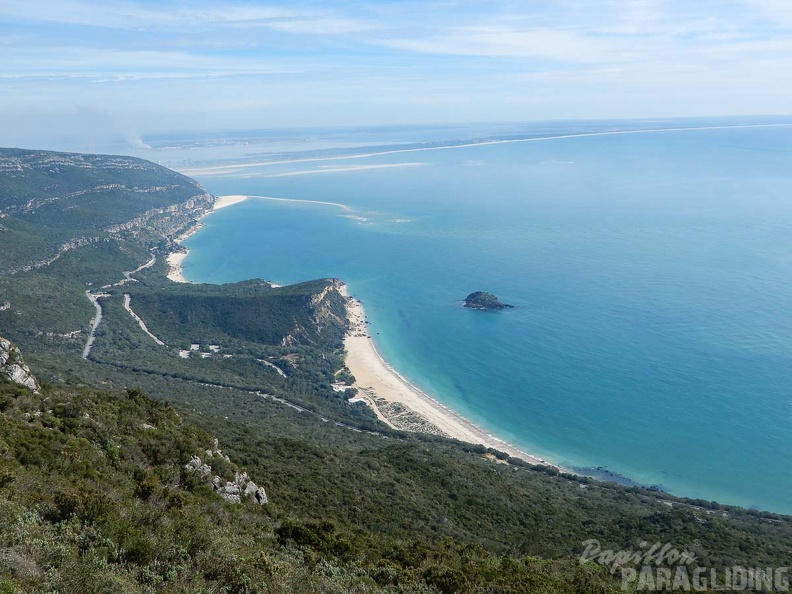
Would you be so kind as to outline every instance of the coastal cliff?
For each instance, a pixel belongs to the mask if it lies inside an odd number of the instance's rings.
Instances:
[[[13,274],[47,267],[74,250],[109,242],[129,242],[150,247],[163,241],[172,241],[187,226],[211,209],[215,199],[196,181],[156,164],[137,158],[107,155],[89,155],[3,148],[0,152],[0,249],[4,256],[0,262],[0,271]]]

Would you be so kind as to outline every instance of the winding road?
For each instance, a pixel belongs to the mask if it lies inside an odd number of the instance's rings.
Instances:
[[[91,327],[85,347],[82,354],[82,359],[88,359],[95,339],[95,333],[102,319],[102,309],[98,299],[109,296],[107,293],[92,294],[89,289],[86,293],[87,298],[89,299],[96,309],[96,314],[91,323]]]
[[[126,310],[137,322],[142,330],[160,346],[166,346],[165,343],[158,338],[152,333],[150,331],[143,320],[132,310],[130,305],[131,301],[131,296],[128,294],[124,294],[124,300],[123,305]]]
[[[86,295],[96,309],[96,314],[92,320],[88,338],[82,354],[83,359],[88,359],[94,343],[96,331],[102,320],[102,308],[99,299],[111,296],[109,293],[100,293],[94,294],[87,290]],[[152,255],[151,259],[134,270],[121,272],[125,278],[115,284],[102,286],[102,289],[108,289],[113,287],[120,286],[128,282],[137,282],[131,275],[154,265],[156,261],[156,255]],[[143,322],[129,307],[128,295],[125,295],[125,307],[140,324],[142,329],[159,344],[164,344],[152,334],[148,330]]]

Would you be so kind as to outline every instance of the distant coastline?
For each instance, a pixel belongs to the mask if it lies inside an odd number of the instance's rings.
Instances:
[[[261,161],[177,168],[180,173],[190,176],[221,176],[236,173],[243,169],[279,165],[303,163],[361,159],[397,154],[461,149],[475,147],[506,144],[527,143],[593,137],[667,133],[693,131],[790,127],[792,123],[763,123],[761,124],[747,124],[654,128],[642,129],[610,130],[518,138],[485,140],[446,144],[439,146],[415,146],[407,148],[396,148],[357,154],[280,159],[272,161]],[[287,175],[301,175],[336,171],[374,168],[391,167],[395,165],[365,166],[366,165],[326,171],[321,170],[293,172],[271,176],[276,177]],[[424,163],[407,163],[394,166],[420,166]]]

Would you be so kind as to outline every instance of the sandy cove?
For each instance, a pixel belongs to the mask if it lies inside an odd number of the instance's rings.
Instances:
[[[169,269],[167,274],[167,278],[175,282],[184,283],[189,282],[183,274],[182,265],[189,252],[190,251],[183,247],[181,251],[174,252],[168,255],[166,259]],[[203,216],[206,216],[216,211],[229,206],[243,202],[250,197],[242,195],[229,195],[227,196],[216,197],[212,209]],[[180,244],[192,235],[200,230],[203,227],[199,220],[180,236],[175,239],[176,244]]]
[[[253,199],[257,199],[282,202],[317,204],[337,207],[347,212],[354,212],[348,206],[338,203],[313,200],[304,200],[263,196],[239,195],[225,195],[216,197],[212,209],[204,215],[184,233],[175,239],[176,244],[180,244],[202,228],[201,219],[221,209]],[[169,269],[167,276],[171,281],[183,283],[189,282],[183,274],[182,265],[189,252],[183,245],[180,250],[172,253],[166,258]]]
[[[174,282],[183,283],[188,282],[183,273],[182,264],[188,253],[186,250],[182,252],[174,252],[168,255],[166,259],[169,269],[167,274],[167,278]]]
[[[545,460],[522,451],[491,435],[411,384],[394,370],[379,354],[370,336],[364,309],[360,301],[352,297],[348,299],[347,310],[351,327],[345,339],[346,364],[356,381],[358,396],[374,409],[380,419],[395,428],[441,434],[463,441],[490,447],[531,463],[550,465]]]

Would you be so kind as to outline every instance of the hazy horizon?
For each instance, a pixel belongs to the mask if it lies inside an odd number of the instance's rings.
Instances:
[[[83,0],[6,1],[0,5],[0,42],[4,56],[0,69],[0,144],[61,148],[123,138],[133,145],[146,133],[187,130],[260,129],[652,118],[787,115],[792,95],[792,6],[778,0],[706,1],[690,6],[678,0],[605,1],[594,6],[578,0],[530,5],[502,0],[481,5],[470,1],[421,2],[280,2],[184,3],[176,0],[96,3]]]

